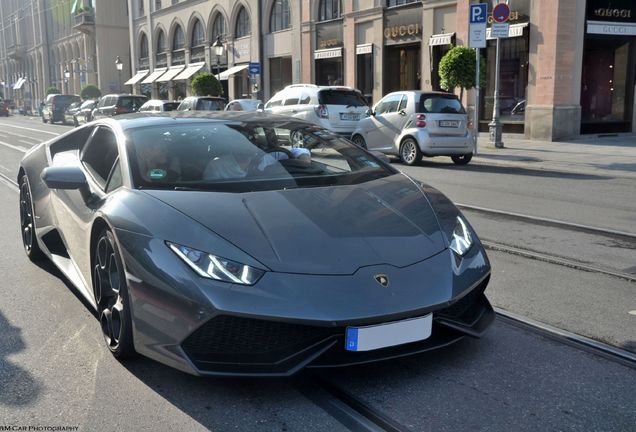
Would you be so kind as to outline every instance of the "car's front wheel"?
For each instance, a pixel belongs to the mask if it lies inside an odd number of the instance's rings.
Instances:
[[[451,156],[452,161],[456,164],[459,165],[464,165],[468,164],[471,160],[474,154],[470,153],[469,154],[461,155]]]
[[[400,148],[400,158],[403,163],[410,166],[417,164],[420,162],[423,156],[418,144],[413,138],[409,137],[402,141]]]
[[[44,255],[40,248],[35,235],[34,214],[30,188],[26,174],[21,179],[19,187],[20,191],[20,201],[19,205],[21,230],[23,245],[26,254],[31,261],[37,261],[43,259]]]
[[[92,259],[93,265],[93,286],[101,327],[106,344],[113,355],[119,359],[127,358],[135,354],[133,343],[130,307],[123,262],[113,235],[109,229],[104,229],[100,234],[96,243]]]
[[[352,138],[352,142],[362,148],[367,149],[367,147],[365,139],[360,135],[354,135]]]

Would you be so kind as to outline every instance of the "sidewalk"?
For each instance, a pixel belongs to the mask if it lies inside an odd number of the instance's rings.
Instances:
[[[474,156],[472,163],[520,167],[532,169],[603,175],[607,176],[636,178],[636,134],[620,134],[616,136],[602,136],[592,135],[562,142],[532,141],[524,139],[522,135],[503,135],[504,148],[499,149],[489,145],[489,134],[480,132],[478,146],[478,154]]]

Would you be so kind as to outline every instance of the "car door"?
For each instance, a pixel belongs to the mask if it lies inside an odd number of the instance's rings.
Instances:
[[[58,218],[58,223],[70,255],[73,259],[86,282],[90,282],[91,271],[90,258],[90,235],[95,214],[104,204],[106,195],[113,190],[116,183],[121,183],[122,174],[119,165],[119,153],[116,135],[112,129],[104,125],[94,126],[90,136],[86,142],[79,150],[79,157],[77,162],[84,172],[93,197],[88,202],[80,190],[54,190],[59,200],[60,216],[66,216]],[[114,183],[112,179],[116,179]]]
[[[394,148],[394,141],[402,129],[408,117],[404,109],[408,100],[406,94],[402,93],[391,93],[381,100],[374,108],[374,115],[368,119],[371,123],[365,139],[368,149],[375,150],[388,150]]]

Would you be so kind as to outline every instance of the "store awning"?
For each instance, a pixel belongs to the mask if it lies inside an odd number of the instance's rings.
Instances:
[[[148,74],[149,70],[143,70],[139,71],[132,77],[127,81],[123,84],[126,85],[134,85],[141,81],[143,77],[144,77]]]
[[[24,78],[19,78],[19,80],[14,84],[13,89],[13,90],[17,90],[21,89],[21,88],[26,81],[26,79]]]
[[[436,34],[431,36],[429,40],[429,46],[435,46],[448,45],[452,44],[455,33],[446,33],[444,34]]]
[[[519,37],[523,36],[523,32],[524,28],[528,26],[528,23],[521,23],[519,24],[513,24],[509,25],[509,28],[508,37]],[[497,38],[495,38],[491,36],[491,28],[487,28],[486,33],[487,39],[489,40],[493,40]]]
[[[230,76],[232,76],[243,70],[248,68],[250,66],[247,64],[241,64],[243,65],[234,66],[219,74],[218,79],[221,80],[228,80]]]
[[[177,76],[182,70],[183,72],[184,66],[182,65],[178,65],[180,66],[173,66],[169,68],[167,72],[157,79],[156,82],[167,82],[173,80],[175,76]]]
[[[202,62],[198,63],[193,63],[187,66],[185,70],[173,79],[175,80],[186,80],[190,78],[200,70],[204,65],[205,67],[205,62]]]
[[[142,81],[141,84],[151,84],[154,82],[167,71],[167,68],[155,68],[153,72]]]

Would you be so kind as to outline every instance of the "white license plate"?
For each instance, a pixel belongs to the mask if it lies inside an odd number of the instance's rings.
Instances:
[[[432,327],[432,313],[425,316],[417,318],[377,325],[362,327],[347,327],[346,334],[345,349],[349,351],[368,351],[427,339],[431,335]]]
[[[352,121],[356,121],[360,120],[361,116],[361,114],[357,113],[340,113],[340,118],[341,120]]]
[[[459,121],[455,120],[442,120],[440,121],[439,122],[439,127],[445,127],[454,128],[458,128],[459,126]]]

